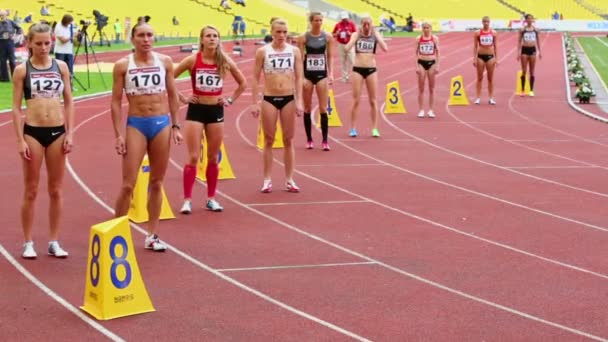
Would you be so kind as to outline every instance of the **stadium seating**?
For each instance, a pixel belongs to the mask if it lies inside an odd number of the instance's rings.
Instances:
[[[552,14],[556,11],[564,15],[564,19],[585,19],[596,20],[601,18],[592,12],[586,9],[575,1],[573,0],[505,0],[509,3],[520,9],[524,12],[533,14],[537,19],[551,19]],[[606,8],[606,1],[602,1]]]

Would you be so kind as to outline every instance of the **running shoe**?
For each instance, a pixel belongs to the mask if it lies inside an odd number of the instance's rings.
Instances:
[[[435,118],[436,116],[432,110],[429,110],[427,114],[430,118]]]
[[[272,190],[272,183],[270,179],[265,179],[263,185],[262,189],[261,190],[262,193],[270,193]]]
[[[289,192],[296,193],[300,192],[300,189],[293,180],[290,180],[286,182],[286,191]]]
[[[480,98],[477,98],[474,102],[474,104],[479,105],[481,102]]]
[[[323,142],[322,145],[323,152],[324,151],[330,151],[330,148],[327,142]]]
[[[419,118],[424,118],[425,116],[424,110],[420,110],[420,111],[417,116]]]
[[[49,244],[48,251],[48,255],[57,257],[58,258],[65,258],[68,256],[68,252],[62,249],[57,241],[50,241]]]
[[[213,199],[211,199],[207,201],[206,206],[207,209],[214,212],[219,212],[223,211],[224,208],[215,200]]]
[[[525,97],[526,96],[524,91],[523,91],[520,93],[520,97]]]
[[[310,142],[309,140],[306,144],[306,149],[312,149],[314,148],[314,144],[312,140]]]
[[[528,94],[528,96],[533,97],[535,96],[534,92],[532,91],[531,90]]]
[[[154,234],[146,237],[145,242],[145,247],[146,249],[150,249],[156,252],[162,252],[166,251],[167,247],[159,238],[156,234]]]
[[[349,134],[350,137],[357,137],[358,135],[357,130],[355,128],[351,128]]]
[[[26,259],[35,259],[37,256],[37,254],[34,249],[34,245],[33,241],[25,242],[23,246],[24,250],[22,254],[22,257]]]
[[[372,128],[372,136],[375,137],[380,137],[380,135],[379,130],[374,128],[373,130]]]
[[[185,200],[181,209],[180,208],[180,213],[183,214],[191,214],[192,210],[192,206],[191,201],[187,200]]]
[[[488,103],[491,105],[496,105],[496,101],[495,100],[491,98],[492,99],[489,99]]]

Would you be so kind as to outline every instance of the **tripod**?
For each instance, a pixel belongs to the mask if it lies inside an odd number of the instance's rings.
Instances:
[[[107,46],[110,47],[111,45],[111,43],[107,36],[102,30],[102,29],[97,28],[99,29],[94,33],[92,38],[91,41],[91,45],[93,44],[97,33],[100,33],[99,39],[100,38],[99,46],[103,46],[103,40],[105,39],[107,43]]]
[[[100,76],[104,89],[106,88],[105,81],[95,54],[92,44],[89,44],[89,40],[87,31],[88,25],[83,25],[81,29],[82,36],[80,38],[80,44],[77,48],[75,52],[74,63],[75,65],[77,59],[80,48],[84,45],[86,63],[87,67],[87,84],[88,88],[85,88],[78,78],[74,74],[74,79],[85,91],[89,88],[90,90],[90,79],[89,56],[89,48],[90,48]]]

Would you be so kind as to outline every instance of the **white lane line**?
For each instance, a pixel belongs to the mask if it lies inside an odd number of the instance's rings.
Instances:
[[[296,201],[292,202],[281,202],[259,203],[248,203],[245,205],[252,206],[282,206],[297,205],[295,206],[302,205],[319,205],[342,204],[348,204],[365,203],[369,203],[364,200],[343,200],[341,201],[314,201],[300,202]]]
[[[297,269],[316,268],[339,267],[349,266],[370,265],[374,265],[377,263],[369,261],[364,262],[337,263],[315,264],[295,265],[273,266],[252,267],[244,268],[234,268],[220,269],[216,269],[216,271],[221,272],[235,272],[248,271],[271,270],[276,270]]]

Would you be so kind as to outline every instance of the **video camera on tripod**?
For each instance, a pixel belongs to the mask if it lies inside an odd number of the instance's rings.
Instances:
[[[104,45],[103,44],[104,38],[106,41],[108,46],[111,46],[110,41],[102,30],[108,25],[109,17],[104,15],[97,10],[93,10],[93,14],[95,18],[96,31],[93,37],[92,41],[94,41],[95,36],[98,32],[100,36],[100,46]],[[90,25],[91,21],[87,21]]]

